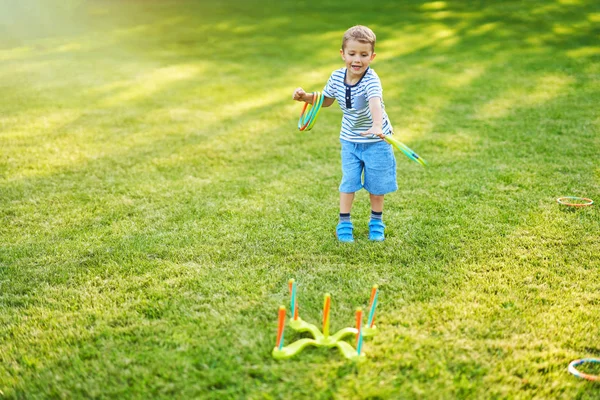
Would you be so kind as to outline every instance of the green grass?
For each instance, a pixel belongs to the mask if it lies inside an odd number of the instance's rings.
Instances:
[[[600,215],[597,205],[575,211],[556,205],[558,196],[585,196],[600,202],[600,5],[592,0],[474,2],[322,1],[100,1],[38,2],[30,0],[0,7],[0,395],[9,398],[367,398],[598,399],[600,386],[571,376],[566,367],[573,358],[600,357]],[[338,245],[333,235],[338,209],[340,111],[335,106],[322,112],[312,132],[296,132],[300,104],[290,101],[295,86],[319,91],[333,69],[342,66],[338,51],[344,30],[357,22],[371,26],[379,36],[374,67],[383,81],[386,108],[402,140],[430,163],[426,170],[397,153],[399,191],[386,197],[387,241],[378,244],[367,241],[368,195],[360,191],[353,210],[357,240],[353,245]],[[334,350],[311,348],[289,362],[272,360],[278,305],[288,304],[287,279],[298,280],[301,317],[318,325],[325,291],[332,294],[332,332],[353,324],[353,309],[367,304],[371,284],[380,285],[379,335],[365,342],[366,362],[355,366]],[[301,337],[287,330],[286,343]]]

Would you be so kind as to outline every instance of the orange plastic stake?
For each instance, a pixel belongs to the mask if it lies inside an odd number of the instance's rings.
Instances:
[[[331,297],[330,299],[330,294],[326,294],[325,297],[324,305],[323,322],[323,335],[326,337],[330,336],[329,335],[329,325],[330,307]]]
[[[362,320],[362,313],[363,313],[361,308],[358,308],[356,311],[356,327],[357,331],[356,338],[356,344],[358,347],[359,337],[361,332]]]
[[[286,312],[285,305],[284,307],[283,305],[279,307],[278,320],[277,343],[276,345],[279,350],[281,350],[283,343],[284,334],[285,322],[285,316]]]
[[[370,298],[369,308],[371,316],[371,320],[368,328],[372,328],[374,325],[375,319],[375,315],[374,310],[372,310],[374,301],[378,291],[378,285],[373,285]]]

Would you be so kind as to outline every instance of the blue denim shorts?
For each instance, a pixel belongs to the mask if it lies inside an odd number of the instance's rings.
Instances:
[[[353,193],[364,187],[370,194],[378,195],[382,195],[398,190],[396,178],[396,161],[392,147],[387,142],[383,141],[368,143],[354,143],[341,139],[342,179],[339,189],[340,192],[347,193]]]

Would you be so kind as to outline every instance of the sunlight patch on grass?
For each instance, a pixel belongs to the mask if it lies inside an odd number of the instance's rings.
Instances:
[[[433,20],[441,20],[457,16],[457,14],[450,11],[440,11],[436,12],[428,13],[428,17],[432,19]]]
[[[201,65],[200,64],[180,64],[157,69],[137,77],[136,82],[131,84],[131,88],[100,102],[100,106],[108,107],[115,106],[145,98],[150,98],[156,93],[174,82],[186,80],[189,80],[207,70],[207,67]]]
[[[231,32],[236,33],[251,34],[257,30],[259,26],[253,25],[237,25],[230,28]]]
[[[554,24],[552,28],[552,31],[557,34],[562,35],[570,35],[576,32],[575,28],[571,26],[559,24]]]
[[[57,52],[62,53],[77,51],[82,50],[83,46],[79,43],[69,43],[58,46],[56,49]]]
[[[475,80],[482,76],[486,72],[486,68],[481,64],[479,65],[473,65],[468,68],[466,68],[461,72],[456,73],[452,75],[449,79],[444,82],[447,87],[459,89],[462,87],[467,87]]]
[[[37,59],[43,56],[58,54],[63,55],[74,55],[81,52],[92,49],[96,45],[92,39],[83,37],[76,41],[58,41],[52,38],[42,39],[34,42],[29,46],[10,49],[8,50],[0,50],[0,59],[19,61],[26,63],[25,67],[32,68],[41,64]]]
[[[89,156],[86,150],[74,143],[73,138],[68,134],[74,132],[67,132],[65,127],[80,118],[80,113],[76,111],[57,111],[35,118],[31,118],[27,121],[19,122],[20,117],[10,118],[15,122],[11,122],[16,128],[4,136],[10,138],[15,148],[27,148],[23,156],[10,162],[7,167],[8,181],[17,181],[26,177],[43,176],[50,174],[58,169],[70,165],[79,163]],[[42,138],[52,137],[52,140],[42,140]]]
[[[436,23],[429,25],[425,28],[414,33],[410,33],[398,34],[397,37],[387,39],[377,46],[381,50],[376,59],[377,61],[390,60],[408,54],[410,54],[424,48],[437,45],[441,47],[448,47],[459,42],[460,38],[456,34],[458,29],[450,29],[445,25]]]
[[[422,44],[422,37],[415,37],[407,35],[399,36],[400,37],[393,39],[387,39],[377,45],[377,54],[376,62],[381,61],[390,60],[411,52],[415,50],[417,46]]]
[[[498,28],[499,24],[498,22],[488,22],[490,23],[485,23],[470,29],[467,31],[469,35],[473,35],[477,36],[486,34]]]
[[[119,80],[108,83],[100,84],[89,88],[90,93],[96,94],[100,94],[107,93],[117,90],[129,87],[131,82],[127,80]]]
[[[280,102],[287,97],[290,100],[293,89],[287,88],[281,88],[275,89],[271,88],[270,90],[257,93],[257,95],[247,99],[243,99],[231,102],[217,112],[217,114],[228,118],[239,116],[258,109],[268,107]],[[319,77],[322,81],[322,75],[313,75],[313,79],[317,81]],[[314,91],[311,89],[304,89],[308,92]],[[321,90],[321,88],[317,88],[315,90]]]
[[[92,16],[105,16],[110,14],[110,9],[106,7],[103,7],[96,6],[88,8],[88,14]]]
[[[453,37],[448,37],[438,43],[438,47],[441,48],[451,48],[459,43],[460,43],[461,39],[457,36],[451,36]]]
[[[218,115],[217,113],[207,109],[187,108],[183,108],[174,106],[156,110],[156,111],[147,116],[146,123],[153,125],[166,124],[179,124],[177,128],[186,131],[194,131],[200,126],[205,127],[209,127],[216,124],[220,121],[222,121],[222,116]]]
[[[587,47],[583,47],[576,49],[567,51],[566,53],[569,57],[574,58],[586,58],[588,57],[600,55],[600,47],[594,46],[585,46]]]
[[[142,24],[136,25],[126,28],[121,28],[117,29],[110,34],[115,39],[123,39],[127,37],[138,37],[147,33],[154,34],[159,30],[164,29],[181,24],[185,22],[185,17],[177,16],[158,21],[154,21],[154,23],[150,24]]]
[[[9,49],[0,49],[0,60],[8,61],[21,58],[27,55],[31,55],[34,49],[30,46],[23,46]]]
[[[458,132],[446,135],[443,143],[439,144],[441,147],[442,151],[448,154],[452,154],[456,158],[460,157],[464,157],[468,155],[472,152],[477,149],[477,137],[465,131],[458,131]]]
[[[501,95],[480,107],[476,113],[479,119],[487,119],[502,118],[523,107],[531,107],[545,103],[561,95],[574,81],[572,77],[565,75],[546,75],[536,79],[535,87],[526,87],[524,86],[506,91]]]
[[[443,9],[447,7],[447,3],[444,1],[433,1],[435,2],[430,2],[422,4],[420,8],[424,10],[439,10]]]
[[[0,122],[14,125],[11,131],[3,132],[2,136],[15,140],[22,139],[30,144],[39,144],[39,138],[55,134],[61,128],[77,119],[81,115],[80,111],[61,110],[46,113],[36,117],[29,117],[27,121],[23,121],[23,117],[4,117],[0,119]]]
[[[152,32],[155,28],[151,25],[148,24],[144,25],[137,25],[130,28],[122,29],[117,29],[112,35],[117,38],[120,37],[134,36],[143,35]]]
[[[456,35],[456,31],[452,29],[435,29],[433,33],[433,37],[441,39],[445,39],[449,37],[454,36]]]

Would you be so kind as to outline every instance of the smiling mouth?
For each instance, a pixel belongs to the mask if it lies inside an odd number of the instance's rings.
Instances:
[[[361,68],[361,66],[358,66],[354,65],[350,67],[352,67],[352,69],[356,69],[357,70]]]

